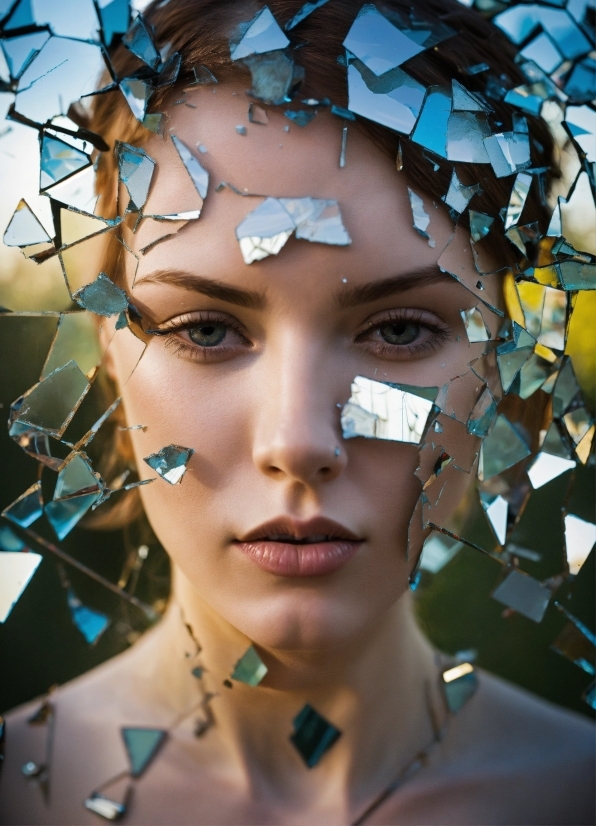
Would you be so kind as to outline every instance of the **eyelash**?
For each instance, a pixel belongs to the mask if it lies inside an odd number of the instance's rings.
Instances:
[[[375,356],[396,358],[421,357],[439,349],[450,337],[450,329],[445,325],[430,321],[427,314],[419,310],[394,310],[387,313],[382,317],[369,322],[364,330],[356,335],[356,342],[368,345],[366,349]],[[164,339],[165,346],[172,349],[175,354],[191,360],[204,362],[220,358],[233,351],[236,345],[228,346],[224,344],[211,347],[202,347],[197,344],[191,344],[180,337],[181,333],[194,327],[211,322],[221,324],[241,338],[244,343],[251,346],[242,326],[233,318],[207,312],[192,316],[185,316],[158,329],[152,329],[151,333]],[[420,342],[409,345],[393,345],[381,342],[364,342],[364,337],[370,335],[384,326],[396,322],[416,323],[433,334]]]

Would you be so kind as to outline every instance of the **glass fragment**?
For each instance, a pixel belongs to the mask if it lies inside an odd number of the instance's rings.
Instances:
[[[237,662],[231,675],[231,679],[253,686],[259,685],[267,673],[268,669],[259,656],[255,648],[251,645],[244,654]]]
[[[68,590],[67,601],[71,614],[73,623],[78,629],[84,637],[89,645],[95,644],[99,639],[110,623],[109,617],[102,613],[89,608],[82,603],[71,588]]]
[[[335,743],[341,735],[340,731],[330,723],[311,706],[307,703],[293,721],[294,733],[290,736],[290,740],[301,756],[308,768],[314,768],[323,756]]]
[[[596,542],[596,525],[572,514],[566,514],[564,518],[565,532],[565,545],[570,574],[577,575],[590,553]]]
[[[412,140],[442,158],[447,158],[447,145],[448,125],[451,112],[451,95],[450,90],[439,87],[431,87],[428,91],[422,110],[416,124],[416,127],[412,135]]]
[[[50,36],[49,32],[45,31],[38,31],[33,33],[12,37],[6,37],[2,39],[2,45],[0,54],[3,52],[11,78],[18,79],[20,75],[39,52]]]
[[[373,72],[378,76],[384,74],[424,50],[424,48],[404,34],[376,9],[373,5],[368,4],[362,8],[343,42],[343,46],[360,60]]]
[[[65,538],[93,505],[101,497],[101,492],[95,492],[71,497],[67,499],[54,500],[46,504],[44,508],[45,515],[52,527],[57,537],[61,540]]]
[[[96,174],[94,166],[88,166],[80,171],[52,186],[45,190],[44,194],[57,202],[93,215],[99,197],[95,190],[96,184]]]
[[[435,247],[435,240],[426,232],[430,222],[430,217],[424,208],[424,203],[421,197],[408,187],[408,192],[413,219],[413,227],[422,237],[426,239],[430,247]]]
[[[74,293],[73,298],[80,306],[99,315],[107,317],[120,314],[127,309],[128,303],[126,293],[113,283],[103,271],[93,282]]]
[[[316,111],[302,110],[286,110],[283,114],[295,124],[300,127],[305,127],[316,115]]]
[[[520,172],[516,177],[510,197],[509,203],[507,207],[504,223],[506,230],[518,223],[527,198],[532,180],[532,176],[528,173]]]
[[[115,801],[101,794],[96,792],[84,801],[85,808],[104,819],[110,821],[114,821],[118,820],[126,814],[126,805],[121,802]]]
[[[0,525],[0,551],[21,551],[26,547],[24,543],[7,525]]]
[[[133,777],[139,777],[150,763],[163,743],[167,736],[167,731],[162,729],[154,728],[132,727],[122,727],[121,732],[130,763],[130,770]]]
[[[576,378],[571,359],[566,357],[560,370],[557,377],[553,392],[553,416],[558,417],[563,416],[570,404],[580,391],[580,388]]]
[[[153,70],[157,69],[161,61],[160,55],[155,45],[149,28],[141,14],[138,14],[132,24],[123,37],[122,41],[126,48]]]
[[[533,61],[544,71],[549,75],[561,64],[563,57],[549,36],[543,31],[521,50],[521,55],[527,59]]]
[[[195,86],[217,84],[218,82],[216,78],[210,70],[206,66],[200,65],[191,68],[194,76],[194,81],[185,88],[189,89]]]
[[[172,140],[201,198],[206,199],[209,177],[208,172],[201,165],[198,160],[184,143],[174,135],[172,135]]]
[[[288,46],[290,42],[278,24],[269,8],[265,5],[249,23],[242,25],[239,38],[234,38],[230,43],[230,54],[233,61],[253,55],[284,49]]]
[[[370,79],[367,75],[365,66],[358,61],[353,61],[348,68],[348,92],[349,98],[348,109],[354,114],[358,115],[409,136],[414,126],[424,99],[425,87],[398,68],[391,73],[391,83],[384,77],[378,79],[378,83],[373,82],[374,74]]]
[[[464,547],[463,543],[437,531],[432,531],[429,535],[424,544],[421,557],[420,568],[433,574],[437,573]]]
[[[173,485],[180,483],[187,469],[188,462],[194,453],[194,449],[179,446],[173,444],[162,448],[159,452],[145,457],[143,461],[159,474],[163,479]]]
[[[326,4],[329,0],[313,0],[313,2],[307,2],[302,7],[284,26],[284,31],[289,31],[293,29],[314,11]]]
[[[484,138],[484,147],[496,177],[501,178],[521,171],[531,166],[529,136],[525,133],[513,131],[504,133],[494,134]]]
[[[491,594],[494,599],[537,623],[542,621],[552,595],[551,591],[537,580],[527,574],[515,569],[509,572],[505,578]]]
[[[469,91],[461,84],[456,80],[452,78],[452,111],[475,112],[487,112],[491,111],[490,107],[485,103],[475,94]]]
[[[350,244],[351,240],[343,224],[339,207],[335,200],[304,198],[296,199],[280,198],[279,201],[292,218],[296,226],[296,238],[318,243],[323,243],[342,246]]]
[[[346,162],[347,134],[348,136],[348,124],[344,123],[342,130],[342,134],[340,154],[339,163],[340,168],[345,168]]]
[[[50,435],[60,438],[90,387],[90,383],[74,361],[70,361],[65,365],[57,369],[39,382],[24,395],[23,402],[18,414],[18,420],[45,431]]]
[[[101,24],[103,31],[103,40],[108,48],[111,46],[115,36],[125,33],[128,29],[130,22],[130,5],[128,0],[99,0],[96,5]]]
[[[277,254],[289,238],[295,228],[295,223],[277,198],[267,198],[242,221],[236,228],[236,234],[245,263],[249,264],[273,254]]]
[[[490,128],[486,115],[473,112],[452,112],[448,119],[447,136],[447,159],[451,161],[482,164],[489,163],[489,156],[484,142],[490,134]]]
[[[481,449],[481,461],[479,467],[479,479],[487,480],[503,472],[528,456],[531,452],[528,446],[505,416],[501,414],[497,416],[495,424],[492,430],[484,440]]]
[[[152,178],[154,173],[155,161],[141,148],[117,141],[115,147],[118,160],[119,178],[126,188],[130,201],[125,211],[140,211],[146,203]]]
[[[264,125],[268,125],[269,119],[266,110],[254,103],[249,104],[248,117],[249,123],[254,123]]]
[[[461,310],[460,313],[466,332],[469,342],[474,343],[489,341],[492,337],[490,332],[486,326],[483,316],[478,306],[465,310]]]
[[[16,246],[23,247],[31,245],[50,242],[51,240],[49,236],[38,219],[27,204],[25,200],[21,199],[5,231],[3,239],[3,243],[8,246]]]
[[[488,234],[495,218],[482,213],[473,210],[469,210],[469,216],[471,237],[473,242],[478,242]]]
[[[2,515],[17,524],[24,528],[28,527],[40,517],[43,511],[43,504],[41,488],[41,482],[36,482],[31,486],[10,505],[2,511]]]
[[[262,54],[255,54],[243,59],[243,63],[251,70],[252,84],[250,94],[255,98],[267,104],[280,105],[287,102],[291,95],[291,91],[301,78],[301,73],[287,54],[283,51],[275,51]]]
[[[458,213],[462,213],[465,210],[473,196],[479,192],[480,188],[478,185],[470,186],[465,186],[460,182],[455,168],[452,173],[449,189],[446,195],[443,199],[446,204]]]
[[[506,540],[508,512],[509,507],[507,501],[500,495],[495,495],[480,491],[480,499],[482,506],[499,542],[500,545],[504,545]]]
[[[576,665],[588,673],[593,675],[595,671],[594,661],[595,647],[594,642],[588,637],[572,622],[568,622],[559,634],[551,646],[551,649],[564,656]]]
[[[130,108],[132,113],[138,121],[143,122],[146,114],[149,101],[153,92],[153,87],[147,82],[141,79],[131,77],[120,80],[119,86]]]
[[[485,387],[468,418],[467,427],[469,433],[483,438],[487,435],[496,420],[497,410],[497,404],[488,387]]]
[[[88,154],[45,132],[42,137],[41,142],[40,180],[40,190],[43,190],[59,182],[91,164],[91,160]]]
[[[5,551],[0,554],[0,623],[5,622],[42,560],[42,556],[32,552],[17,552]]]
[[[596,147],[595,143],[596,131],[596,112],[590,107],[586,105],[580,106],[567,106],[565,113],[565,125],[573,138],[586,156],[588,161],[592,163],[596,162]]]
[[[474,693],[477,689],[478,683],[477,676],[473,665],[468,662],[462,662],[455,666],[444,671],[442,675],[443,689],[449,710],[453,713],[457,713]]]

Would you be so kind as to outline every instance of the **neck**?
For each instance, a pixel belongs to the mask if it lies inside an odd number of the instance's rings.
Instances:
[[[233,680],[231,688],[226,685],[237,661],[253,643],[206,604],[179,570],[175,571],[174,592],[170,610],[154,642],[158,645],[156,667],[162,676],[160,693],[180,712],[185,704],[189,708],[196,678],[189,675],[193,666],[203,667],[202,690],[214,695],[209,704],[216,725],[206,736],[216,739],[240,772],[249,787],[261,787],[261,793],[300,805],[302,798],[342,798],[349,812],[380,792],[433,737],[433,719],[444,714],[437,688],[437,669],[434,653],[414,621],[410,593],[403,596],[368,632],[339,650],[297,651],[257,649],[269,672],[257,688]],[[293,720],[307,702],[343,733],[314,769],[309,771],[289,740]]]

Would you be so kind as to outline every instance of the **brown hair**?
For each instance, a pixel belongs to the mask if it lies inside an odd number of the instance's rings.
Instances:
[[[413,11],[426,22],[447,24],[456,34],[408,61],[404,69],[425,86],[449,86],[453,77],[473,92],[486,92],[487,76],[497,85],[509,88],[526,82],[515,60],[516,50],[500,31],[478,12],[454,0],[417,0],[416,4],[402,0],[386,0],[376,5],[381,10],[408,18]],[[145,20],[152,26],[158,49],[169,43],[169,53],[179,52],[182,59],[180,75],[174,87],[155,90],[149,111],[159,112],[169,97],[189,84],[195,67],[206,66],[220,82],[242,80],[250,87],[250,73],[244,65],[230,60],[229,40],[239,23],[250,20],[263,5],[249,0],[153,0],[144,13]],[[306,71],[299,97],[329,98],[334,105],[347,106],[346,71],[337,58],[344,53],[342,43],[363,3],[359,0],[331,0],[302,21],[293,32],[303,46],[295,51],[294,60]],[[358,117],[355,125],[380,149],[395,158],[401,145],[403,172],[414,187],[424,192],[440,204],[448,189],[453,166],[417,144],[380,125]],[[116,91],[96,96],[89,126],[113,147],[116,139],[140,146],[149,134],[132,114],[121,92]],[[509,199],[513,178],[496,178],[490,165],[458,163],[454,165],[461,182],[467,185],[480,184],[481,192],[474,197],[473,209],[496,216]],[[553,140],[545,121],[528,115],[532,166],[548,168],[546,186],[558,175],[553,155]],[[117,160],[114,152],[105,152],[98,157],[97,180],[101,213],[108,218],[116,215]],[[123,466],[133,466],[132,453],[127,434],[116,429],[105,434],[102,453],[105,458],[102,470],[106,477],[120,473]],[[543,235],[549,216],[540,187],[534,183],[523,214],[523,223],[537,222]],[[501,232],[491,232],[487,238],[492,256],[507,266],[515,267],[516,250]],[[142,64],[120,43],[111,51],[111,60],[119,79],[134,74]],[[531,430],[538,430],[543,418],[544,401],[538,393],[520,408],[520,418],[535,423]],[[268,7],[281,25],[301,8],[304,0],[269,0]],[[504,131],[512,130],[512,109],[496,96],[490,98],[495,126]],[[103,268],[117,282],[121,277],[123,247],[114,237]],[[122,495],[116,521],[122,525],[141,512],[139,496]],[[468,67],[483,63],[489,65],[488,73],[468,74]],[[102,520],[114,527],[114,518]],[[465,225],[467,218],[464,213],[459,220]]]

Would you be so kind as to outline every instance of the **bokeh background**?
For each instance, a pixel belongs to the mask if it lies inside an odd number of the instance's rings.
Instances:
[[[499,580],[500,566],[471,548],[464,548],[436,574],[424,573],[417,595],[418,618],[431,640],[446,653],[476,648],[479,665],[552,701],[589,715],[593,712],[579,697],[591,678],[549,647],[566,620],[552,609],[540,626],[519,615],[509,615],[489,595]],[[133,643],[147,626],[139,612],[73,570],[66,570],[82,602],[112,617],[109,628],[94,646],[89,646],[71,620],[60,571],[53,558],[46,556],[22,597],[0,630],[0,713],[79,675]],[[6,420],[11,402],[37,382],[55,331],[57,318],[40,313],[67,309],[72,305],[56,258],[39,266],[25,259],[17,248],[0,247],[0,305],[29,315],[0,317],[0,418]],[[78,526],[61,545],[67,552],[114,582],[118,580],[130,550],[145,542],[150,550],[140,571],[133,573],[129,585],[139,597],[162,608],[168,595],[168,564],[164,552],[150,536],[88,530]],[[10,100],[0,93],[0,178],[3,187],[0,202],[0,235],[4,230],[20,198],[24,197],[41,220],[49,221],[48,200],[38,195],[38,166],[29,159],[38,157],[37,135],[33,130],[2,120]],[[596,396],[596,293],[581,296],[574,313],[567,349],[592,410]],[[9,437],[5,425],[0,426],[0,511],[37,479],[37,462],[27,457]],[[552,506],[532,515],[533,528],[547,544],[557,534],[561,497],[569,479],[567,473],[552,485]],[[587,626],[594,628],[593,592],[594,553],[575,581],[575,609]],[[575,233],[575,247],[589,251],[595,244],[593,205],[586,203],[576,216],[566,215],[566,226]],[[547,113],[557,136],[565,174],[556,194],[565,194],[580,165],[567,143],[556,109]],[[92,392],[80,413],[77,426],[83,433],[102,410]],[[582,494],[588,503],[594,499],[594,470],[588,467],[582,471]],[[93,336],[90,330],[86,345],[93,351]],[[49,528],[44,535],[53,541]]]

